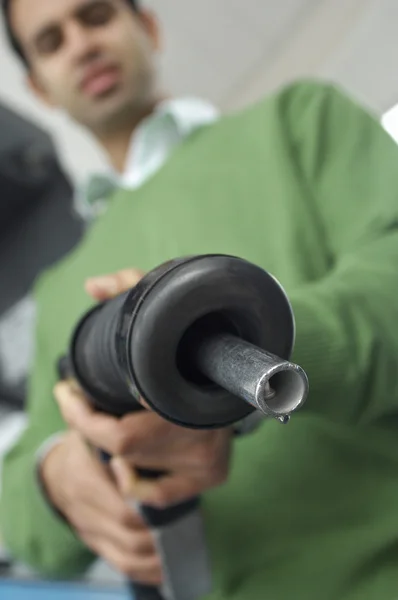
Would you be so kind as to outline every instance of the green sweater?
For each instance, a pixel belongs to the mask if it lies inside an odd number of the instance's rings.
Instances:
[[[55,516],[40,494],[35,477],[36,451],[51,434],[65,428],[51,393],[56,380],[56,360],[66,350],[73,324],[92,303],[83,290],[84,278],[134,266],[146,271],[171,258],[194,253],[226,253],[241,256],[265,268],[280,280],[291,299],[297,323],[294,358],[308,373],[311,390],[306,406],[285,427],[268,420],[253,434],[237,440],[228,483],[204,495],[204,517],[215,582],[214,592],[204,600],[395,600],[398,590],[398,148],[373,118],[332,86],[306,81],[288,86],[256,105],[199,130],[179,146],[162,169],[135,192],[119,190],[111,200],[108,211],[94,223],[80,247],[39,280],[36,289],[38,312],[36,359],[29,387],[29,425],[19,442],[9,453],[4,464],[1,531],[13,555],[52,577],[75,577],[84,571],[94,558],[66,525]]]

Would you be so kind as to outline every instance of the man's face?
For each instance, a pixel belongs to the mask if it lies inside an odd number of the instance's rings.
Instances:
[[[29,62],[31,84],[40,97],[48,103],[63,109],[78,122],[97,132],[109,130],[145,112],[155,100],[156,86],[155,52],[157,48],[157,36],[156,25],[147,13],[135,14],[125,0],[14,0],[11,4],[11,20],[14,31]]]

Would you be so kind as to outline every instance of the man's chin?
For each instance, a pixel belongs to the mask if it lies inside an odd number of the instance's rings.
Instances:
[[[115,93],[111,94],[109,93],[93,100],[80,110],[78,115],[70,115],[74,118],[82,125],[87,127],[92,130],[99,131],[107,130],[111,129],[121,122],[128,119],[133,121],[133,103],[120,95]]]

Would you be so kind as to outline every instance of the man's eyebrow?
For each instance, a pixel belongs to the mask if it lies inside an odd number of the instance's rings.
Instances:
[[[60,27],[59,23],[54,21],[45,24],[37,31],[33,37],[32,41],[32,45],[36,47],[40,42],[42,38],[56,30]],[[107,0],[87,0],[80,4],[71,12],[71,16],[76,18],[83,16],[86,11],[97,4],[108,3]]]
[[[86,0],[86,1],[79,5],[73,12],[74,16],[79,18],[79,17],[83,16],[86,11],[95,6],[99,4],[101,5],[104,4],[110,5],[111,4],[110,0]]]

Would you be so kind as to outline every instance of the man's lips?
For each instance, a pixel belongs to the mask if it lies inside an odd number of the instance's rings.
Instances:
[[[117,85],[120,79],[120,70],[114,66],[104,66],[91,69],[83,78],[80,87],[85,93],[91,96],[98,96],[107,92]]]

